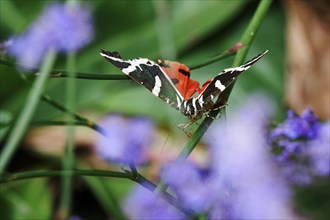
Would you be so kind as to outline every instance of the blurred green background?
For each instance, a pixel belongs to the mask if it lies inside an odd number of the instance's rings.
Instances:
[[[179,61],[189,66],[205,61],[230,48],[237,43],[251,19],[259,1],[115,1],[87,0],[81,2],[90,6],[93,14],[95,33],[94,41],[77,54],[77,71],[95,74],[121,74],[98,54],[101,49],[120,52],[123,58],[146,57],[155,60],[159,58]],[[284,87],[284,68],[286,55],[284,42],[285,28],[285,17],[283,8],[280,2],[274,1],[251,47],[247,60],[268,49],[269,53],[238,80],[229,99],[228,114],[237,106],[244,102],[250,94],[261,91],[269,95],[276,104],[279,119],[286,110],[283,103]],[[184,122],[183,116],[163,103],[142,87],[129,80],[114,81],[77,79],[77,110],[83,114],[91,112],[98,117],[114,111],[129,115],[144,115],[153,119],[157,125],[173,133],[182,132],[176,128],[177,123]],[[49,219],[53,214],[53,209],[56,205],[54,198],[58,191],[58,178],[19,181],[0,185],[1,189],[0,204],[0,219]],[[128,180],[85,177],[76,177],[75,182],[73,213],[85,219],[104,219],[108,216],[116,217],[117,199],[121,200],[127,192]],[[0,0],[0,41],[6,40],[12,36],[23,32],[35,19],[50,1]],[[29,87],[17,74],[15,67],[0,65],[0,99],[2,120],[8,122],[14,120],[25,100]],[[60,168],[59,159],[50,155],[37,155],[25,149],[19,149],[10,166],[10,171],[49,168]],[[232,64],[232,57],[193,71],[192,78],[202,83]],[[64,103],[65,91],[65,78],[54,78],[49,80],[46,93],[59,103]],[[64,114],[41,101],[33,120],[62,118]],[[55,69],[65,69],[65,55],[60,55],[56,62]],[[308,204],[302,204],[309,214],[308,207],[312,207],[316,219],[324,217],[319,211],[320,207],[314,208]],[[2,54],[1,60],[11,60]],[[33,45],[26,45],[27,49],[33,49]],[[5,137],[5,129],[3,128],[1,137]]]

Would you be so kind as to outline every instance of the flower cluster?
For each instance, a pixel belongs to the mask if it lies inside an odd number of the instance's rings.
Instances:
[[[71,6],[59,3],[53,3],[47,7],[41,15],[29,28],[26,32],[21,35],[13,37],[11,39],[7,49],[10,54],[17,58],[19,64],[28,67],[34,67],[39,64],[47,52],[51,49],[61,52],[69,52],[76,51],[83,47],[86,44],[90,42],[93,36],[93,30],[91,22],[91,15],[87,8],[76,4]]]
[[[203,213],[207,219],[292,219],[296,217],[291,210],[289,191],[284,181],[278,177],[277,170],[265,145],[267,145],[265,122],[272,108],[265,99],[255,98],[258,102],[249,102],[247,108],[227,121],[228,127],[220,122],[214,125],[209,134],[208,142],[210,147],[209,166],[202,169],[191,163],[179,160],[173,161],[165,165],[161,171],[160,176],[182,205],[191,209],[196,213]],[[136,193],[137,188],[133,194],[129,196],[124,206],[127,214],[134,219],[152,218],[161,216],[166,219],[187,219],[190,217],[176,214],[166,215],[172,206],[166,203],[156,194],[149,195]],[[157,209],[158,215],[150,215],[156,211]]]
[[[321,123],[309,108],[302,112],[301,116],[296,115],[292,111],[288,111],[286,120],[271,131],[270,136],[270,140],[273,145],[273,150],[275,153],[275,157],[279,165],[281,166],[283,174],[292,184],[307,184],[311,182],[314,176],[328,176],[330,173],[330,151],[329,147],[330,139],[330,122]]]
[[[99,138],[96,144],[96,151],[99,156],[103,159],[110,162],[120,163],[127,164],[133,163],[139,165],[147,162],[147,153],[154,135],[154,126],[152,122],[148,119],[143,117],[139,117],[128,119],[123,118],[122,116],[116,115],[109,115],[101,120],[100,125],[106,129],[106,137]]]
[[[320,123],[317,118],[310,109],[307,109],[302,112],[301,116],[297,116],[293,111],[289,110],[287,113],[287,118],[284,122],[284,123],[276,127],[271,133],[271,139],[278,139],[280,138],[292,140],[301,139],[314,139],[316,138]]]

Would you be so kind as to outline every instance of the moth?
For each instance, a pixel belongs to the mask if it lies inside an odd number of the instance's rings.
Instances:
[[[190,119],[190,121],[195,121],[199,119],[204,115],[216,109],[215,108],[215,99],[222,95],[224,90],[235,81],[238,76],[247,70],[268,52],[267,50],[240,66],[225,69],[219,73],[213,78],[206,81],[200,89],[200,83],[190,78],[190,69],[186,66],[178,62],[170,61],[164,60],[166,61],[159,60],[156,62],[146,58],[138,58],[126,60],[123,59],[118,52],[113,52],[101,50],[100,55],[102,56],[128,76],[147,89],[153,94],[158,97]],[[194,96],[195,92],[198,95]]]

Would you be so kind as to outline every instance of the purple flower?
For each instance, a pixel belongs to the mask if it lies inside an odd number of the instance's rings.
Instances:
[[[87,8],[77,5],[70,6],[59,3],[53,3],[48,6],[41,15],[30,27],[26,32],[21,35],[13,37],[12,38],[8,47],[8,52],[12,55],[16,57],[20,65],[30,67],[34,67],[40,63],[47,52],[52,49],[62,52],[69,52],[78,50],[91,41],[93,34],[93,30],[91,22],[91,15]]]
[[[211,131],[209,142],[211,154],[211,167],[213,171],[212,192],[214,206],[210,214],[210,219],[294,219],[295,217],[292,212],[290,202],[290,196],[289,191],[284,181],[280,177],[276,168],[267,149],[266,128],[266,121],[269,117],[273,107],[267,98],[263,97],[254,97],[253,100],[248,101],[247,105],[239,112],[228,118],[228,120],[225,124],[220,122],[214,125]]]
[[[191,207],[195,212],[201,213],[207,211],[210,207],[210,197],[212,192],[209,191],[208,181],[202,173],[197,167],[190,163],[185,161],[180,160],[167,163],[163,168],[160,174],[161,179],[175,192],[178,198],[186,207]]]
[[[123,205],[123,209],[130,219],[148,219],[152,220],[157,219],[171,220],[182,219],[187,219],[181,212],[162,198],[161,198],[159,194],[151,192],[147,190],[140,186],[136,186],[128,196],[126,200]]]
[[[273,130],[271,134],[271,139],[274,140],[277,138],[281,138],[282,137],[286,138],[291,139],[291,140],[300,138],[313,139],[317,136],[318,126],[319,128],[319,123],[316,117],[310,109],[305,109],[302,113],[300,117],[290,110],[287,113],[287,118],[284,123]]]
[[[147,152],[153,138],[154,130],[154,125],[149,119],[140,117],[141,118],[136,118],[126,119],[118,115],[113,115],[105,117],[101,122],[100,125],[107,130],[106,137],[100,137],[96,144],[96,150],[98,155],[105,160],[113,162],[128,164],[129,163],[133,163],[139,165],[147,162]]]
[[[305,109],[300,117],[296,115],[291,111],[288,112],[288,118],[280,125],[273,130],[270,135],[270,140],[273,145],[273,149],[280,147],[280,151],[275,153],[274,157],[281,169],[282,175],[292,184],[306,185],[312,182],[314,176],[327,176],[330,174],[330,170],[329,129],[329,122],[322,124],[315,116],[310,109]]]

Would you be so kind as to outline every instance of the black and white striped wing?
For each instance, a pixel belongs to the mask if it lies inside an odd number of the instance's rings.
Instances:
[[[183,97],[176,88],[169,77],[167,76],[159,65],[153,61],[145,58],[140,58],[128,60],[123,60],[118,52],[111,52],[102,50],[100,54],[115,66],[121,70],[125,74],[143,86],[155,95],[163,100],[172,107],[179,110],[182,103],[184,99]]]
[[[268,50],[267,50],[252,59],[244,64],[238,67],[229,68],[225,69],[216,76],[206,87],[203,91],[199,94],[198,99],[204,101],[202,102],[206,103],[222,93],[229,85],[235,81],[238,76],[247,70],[268,52]]]

